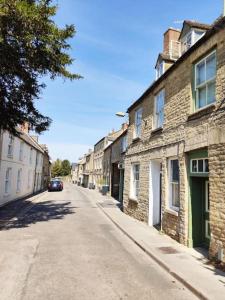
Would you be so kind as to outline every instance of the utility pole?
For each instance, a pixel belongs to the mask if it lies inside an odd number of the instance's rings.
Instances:
[[[225,0],[223,0],[223,18],[225,15]]]

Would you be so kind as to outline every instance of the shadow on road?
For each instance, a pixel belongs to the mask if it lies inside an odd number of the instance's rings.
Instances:
[[[30,200],[24,200],[25,203],[20,203],[19,206],[23,208],[16,211],[15,206],[13,212],[10,210],[10,206],[0,210],[0,230],[7,230],[15,228],[20,228],[27,227],[38,222],[48,221],[53,220],[59,220],[63,219],[67,215],[76,213],[74,211],[74,207],[72,207],[70,201],[66,202],[46,201],[37,203],[34,205]]]

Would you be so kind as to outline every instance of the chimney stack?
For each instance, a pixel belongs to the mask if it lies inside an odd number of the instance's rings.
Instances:
[[[164,39],[163,54],[170,56],[173,56],[174,53],[172,52],[177,52],[176,48],[177,48],[178,41],[180,34],[180,30],[172,28],[169,28],[164,34]]]
[[[29,134],[30,127],[28,122],[24,122],[21,126],[22,127],[20,127],[22,132],[28,134]]]
[[[122,130],[124,131],[128,128],[128,124],[127,123],[123,123],[122,126]]]

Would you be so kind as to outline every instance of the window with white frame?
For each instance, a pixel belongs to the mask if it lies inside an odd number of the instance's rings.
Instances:
[[[216,53],[214,50],[214,52],[210,54],[203,59],[195,65],[195,110],[197,110],[211,104],[215,102],[215,93],[216,71]]]
[[[9,134],[9,139],[8,148],[8,152],[7,153],[8,157],[12,157],[13,155],[13,149],[14,143],[14,139],[13,135]]]
[[[156,69],[156,79],[157,79],[163,75],[164,71],[164,62],[163,61],[159,63],[158,62]]]
[[[141,131],[142,115],[142,108],[140,108],[136,110],[135,113],[135,125],[134,138],[137,138],[141,136]]]
[[[30,148],[30,155],[29,160],[30,164],[32,164],[33,156],[33,150],[34,149]]]
[[[197,159],[191,159],[190,166],[191,173],[208,173],[209,171],[209,166],[208,159],[206,158],[202,159],[201,158]]]
[[[20,144],[19,156],[19,160],[22,161],[23,161],[23,156],[24,142],[21,141]]]
[[[133,163],[132,168],[131,181],[132,179],[131,186],[131,197],[135,199],[138,199],[140,188],[140,183],[139,178],[140,180],[140,164],[134,164]]]
[[[32,170],[29,170],[28,173],[28,188],[30,188],[32,184],[33,179],[33,175]]]
[[[21,185],[22,173],[22,169],[20,169],[18,170],[17,179],[17,192],[20,192],[21,190]]]
[[[11,168],[7,168],[5,176],[5,194],[9,194],[11,189],[11,178],[12,170]]]
[[[124,152],[126,151],[127,147],[127,134],[123,136],[121,142],[121,151]]]
[[[169,166],[169,200],[170,208],[174,209],[175,210],[179,210],[180,203],[179,196],[179,163],[178,159],[171,159],[170,158],[168,168]]]
[[[163,127],[164,117],[164,104],[165,94],[165,90],[162,90],[156,95],[155,100],[155,113],[154,128],[156,129],[162,127]]]

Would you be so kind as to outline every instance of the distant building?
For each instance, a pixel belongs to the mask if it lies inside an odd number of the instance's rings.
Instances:
[[[118,130],[120,131],[113,131],[106,136],[104,137],[100,140],[94,145],[94,168],[93,177],[94,183],[96,187],[101,188],[102,185],[106,185],[108,184],[107,180],[109,179],[103,177],[103,164],[104,150],[123,132],[123,129]]]

